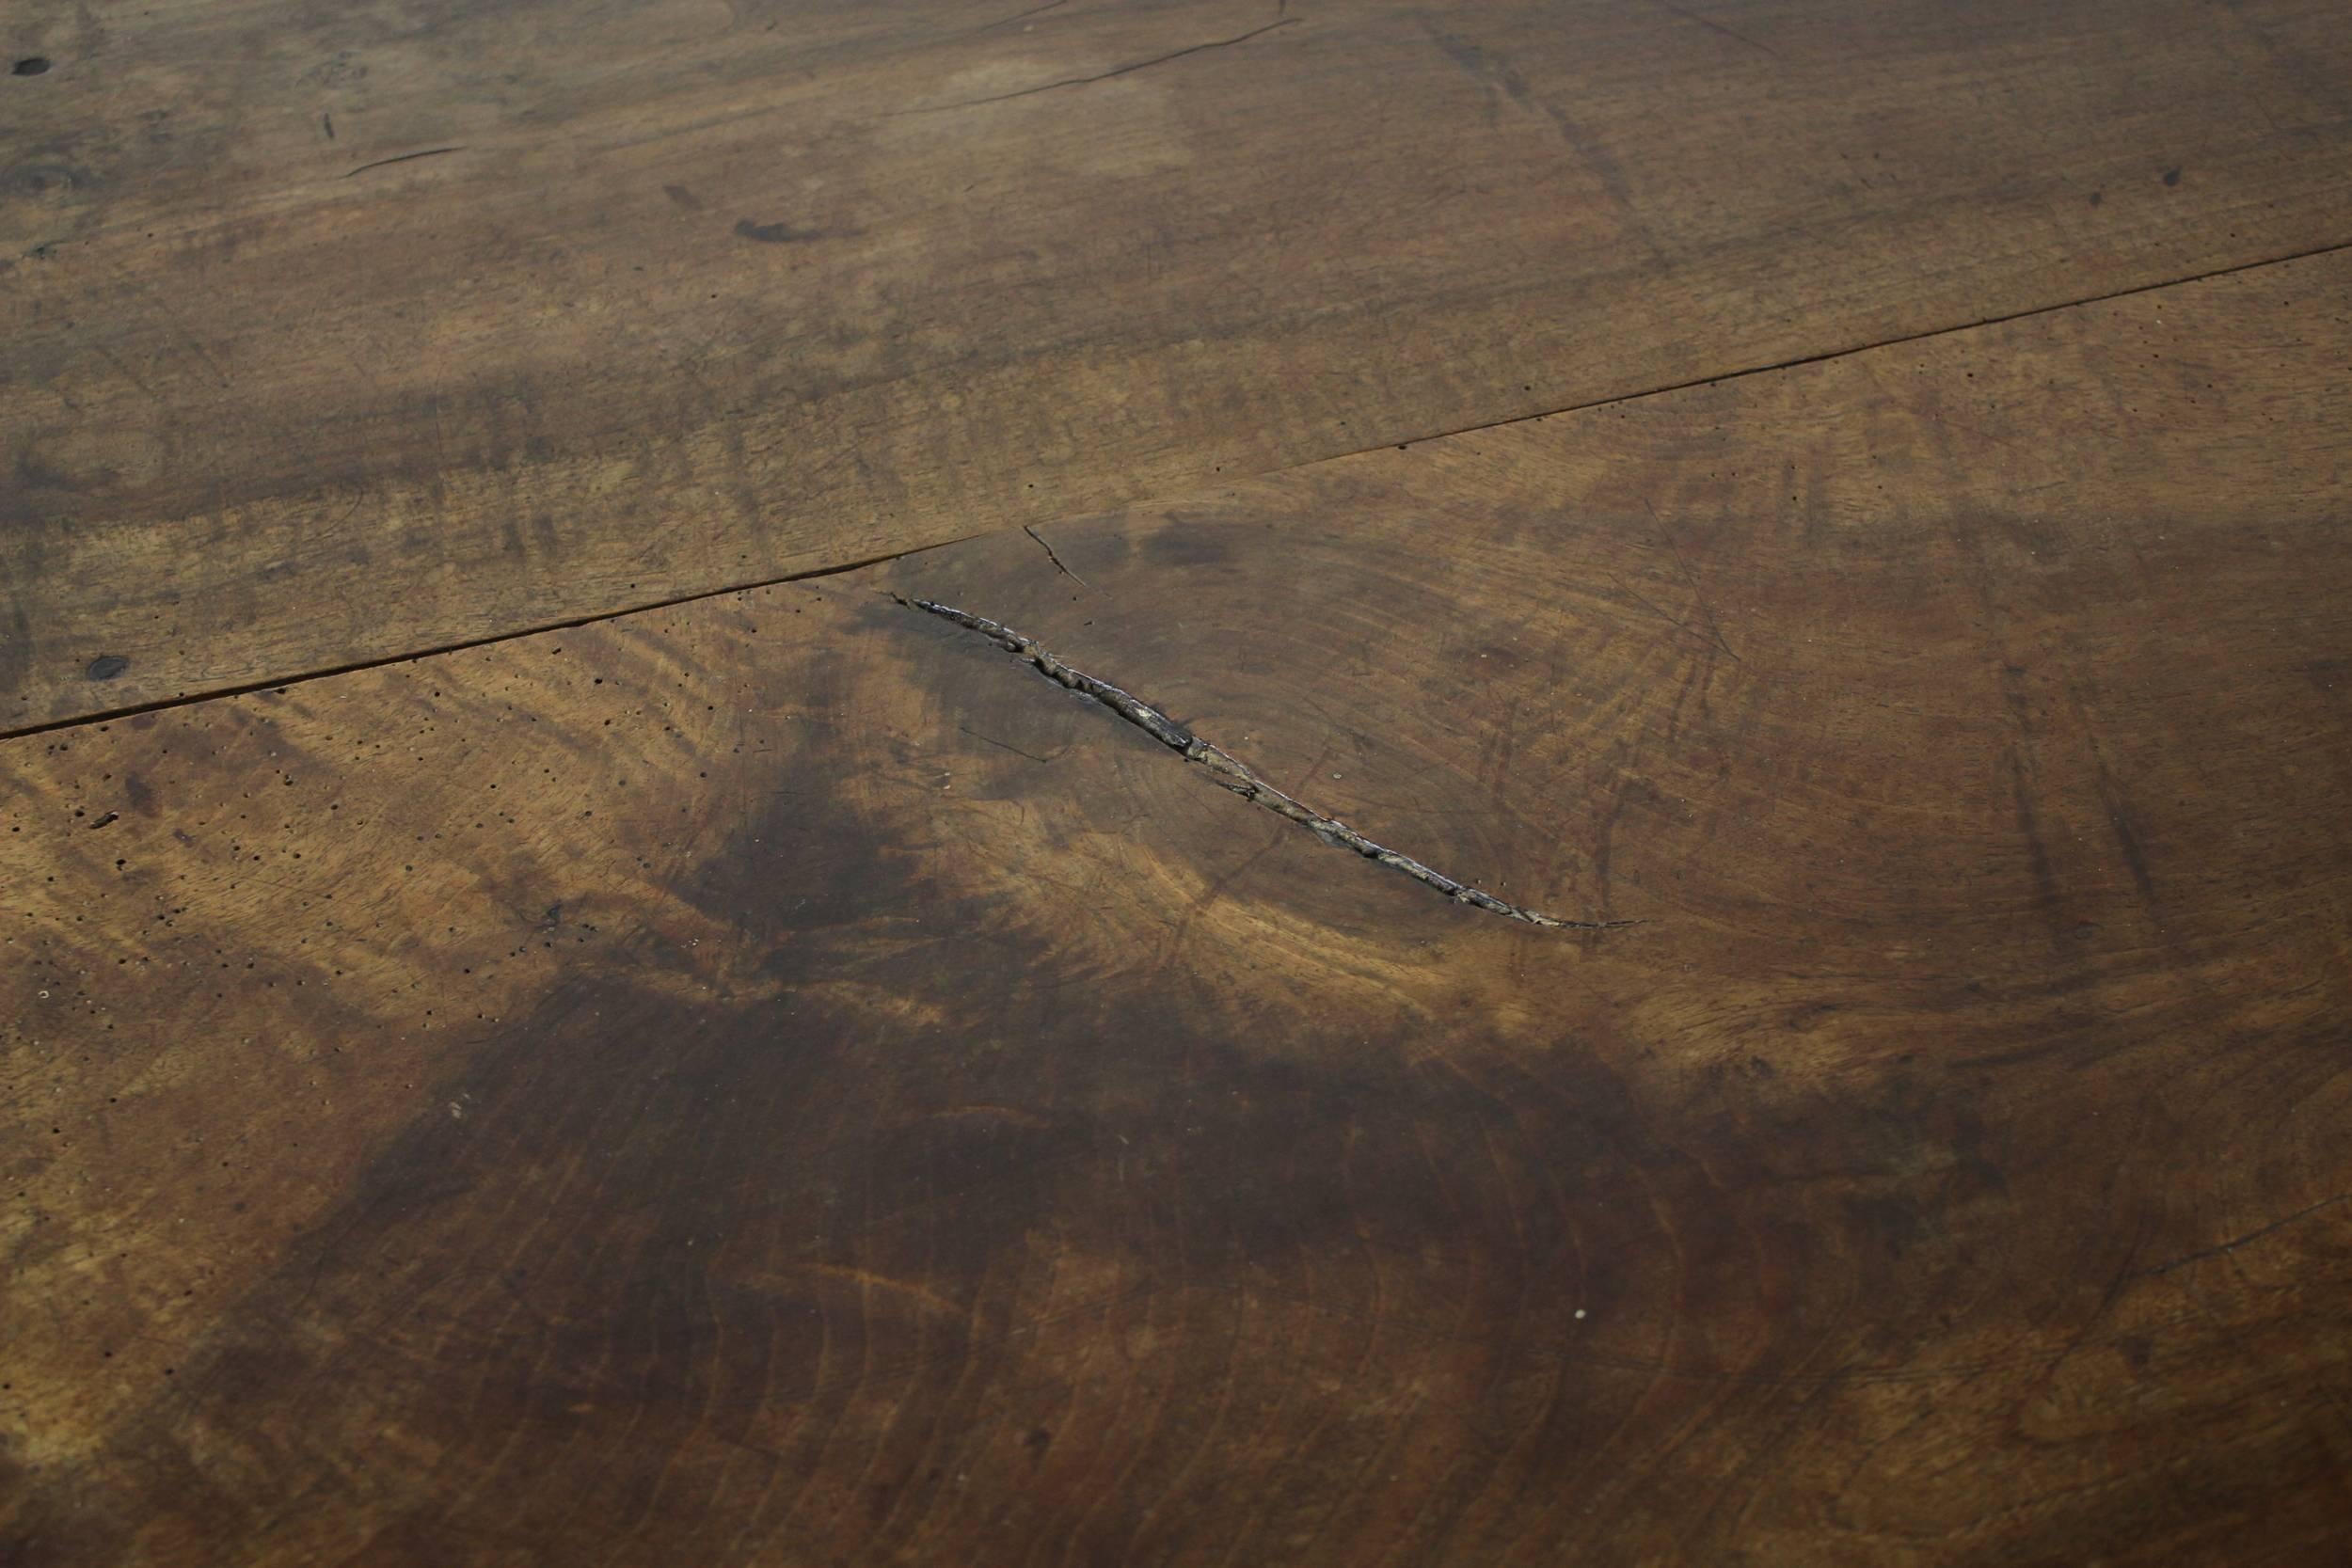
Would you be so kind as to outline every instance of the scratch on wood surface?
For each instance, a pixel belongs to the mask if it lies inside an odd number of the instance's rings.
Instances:
[[[1439,891],[1451,899],[1511,919],[1538,927],[1596,931],[1636,926],[1640,921],[1565,919],[1518,906],[1449,877],[1410,857],[1378,845],[1338,819],[1320,812],[1274,786],[1232,755],[1118,687],[1073,668],[1030,639],[993,620],[933,601],[891,594],[899,605],[943,618],[984,636],[1060,686],[1091,698],[1187,760],[1206,768],[1219,785],[1311,831],[1328,845],[1345,848]]]
[[[2184,1267],[2217,1257],[2228,1255],[2312,1215],[2352,1201],[2352,1194],[2343,1194],[2325,1198],[2230,1240],[2176,1257],[2140,1271],[2139,1277],[2159,1276]]]
[[[1086,580],[1065,564],[1052,546],[1033,526],[1024,525],[1024,531],[1040,545],[1055,567],[1060,572],[1083,587],[1090,587]]]
[[[1668,12],[1723,37],[1775,58],[1779,58],[1779,52],[1768,44],[1747,36],[1723,24],[1669,0],[1659,0],[1659,4]]]
[[[1067,0],[1046,0],[1046,3],[1035,6],[1010,16],[982,24],[975,32],[984,32],[1016,24],[1056,9],[1067,4]]]
[[[373,161],[355,167],[342,177],[347,179],[371,170],[397,164],[423,159],[465,150],[463,144],[417,150]]]
[[[1000,94],[897,112],[902,114],[930,114],[1014,100],[1065,87],[1088,85],[1123,76],[1190,55],[1239,44],[1293,24],[1299,19],[1284,18],[1232,37],[1199,43],[1089,75],[1059,79]]]
[[[925,1287],[853,1266],[820,1263],[805,1263],[801,1266],[805,1273],[840,1280],[868,1291],[878,1291],[893,1296],[912,1301],[940,1314],[960,1318],[967,1315],[965,1309]]]
[[[1706,623],[1706,637],[1722,652],[1738,663],[1744,662],[1725,639],[1696,576],[1692,569],[1678,542],[1659,516],[1655,506],[1645,501],[1653,525],[1661,538],[1668,546],[1700,613]]]

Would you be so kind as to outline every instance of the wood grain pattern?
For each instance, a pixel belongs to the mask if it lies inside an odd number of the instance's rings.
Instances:
[[[2352,1259],[2347,674],[2352,674],[2352,440],[2333,404],[2352,341],[2352,259],[2334,257],[1307,469],[1079,523],[1005,534],[865,571],[9,743],[0,752],[8,1364],[0,1398],[0,1552],[12,1563],[2328,1563],[2345,1537]],[[1606,935],[1540,931],[1458,907],[1221,791],[1144,736],[885,589],[973,604],[1152,701],[1322,808],[1505,897],[1648,924]]]
[[[163,0],[136,10],[16,0],[5,43],[51,66],[0,86],[0,728],[12,730],[475,640],[852,562],[1374,447],[2352,242],[2352,40],[2319,0],[1739,1],[1446,6],[1198,0],[1143,6],[638,4]]]

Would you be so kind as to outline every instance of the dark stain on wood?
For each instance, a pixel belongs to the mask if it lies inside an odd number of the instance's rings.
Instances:
[[[739,237],[763,244],[800,244],[825,238],[832,231],[822,229],[799,226],[785,222],[757,223],[746,217],[736,224],[734,231]]]

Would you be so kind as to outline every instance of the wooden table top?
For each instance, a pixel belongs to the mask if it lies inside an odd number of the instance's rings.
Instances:
[[[1708,0],[1534,5],[436,0],[17,0],[0,17],[0,1553],[4,1564],[1544,1565],[2343,1564],[2352,1515],[2352,12],[2321,0]]]

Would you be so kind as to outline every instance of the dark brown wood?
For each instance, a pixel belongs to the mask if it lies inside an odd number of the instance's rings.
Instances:
[[[2352,45],[2335,7],[2306,0],[2074,0],[1426,6],[1216,0],[1153,5],[428,3],[13,0],[0,32],[50,67],[0,88],[0,732],[291,676],[850,562],[1350,451],[2350,243]]]
[[[2352,1277],[2345,681],[2352,669],[2352,434],[2340,416],[2352,261],[2342,255],[1310,468],[1119,515],[1013,531],[866,571],[12,742],[0,751],[0,1109],[7,1120],[0,1554],[13,1563],[2333,1563],[2346,1536]],[[1515,901],[1646,924],[1605,934],[1544,931],[1460,906],[1233,796],[1136,729],[889,590],[970,606],[1152,703],[1323,811]]]

